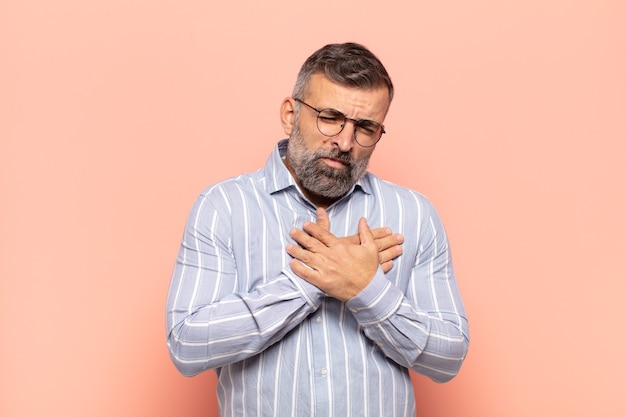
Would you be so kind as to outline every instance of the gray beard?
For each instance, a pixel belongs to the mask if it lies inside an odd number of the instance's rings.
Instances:
[[[347,193],[360,178],[364,177],[369,162],[369,158],[357,162],[348,152],[342,152],[338,149],[326,150],[321,149],[314,152],[309,152],[306,146],[298,128],[296,126],[288,142],[287,156],[296,176],[302,187],[312,194],[331,199],[338,199]],[[330,158],[342,161],[346,166],[340,169],[330,167],[320,158]]]

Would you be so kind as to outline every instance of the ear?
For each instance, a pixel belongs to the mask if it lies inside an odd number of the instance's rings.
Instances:
[[[280,111],[281,124],[282,124],[285,134],[290,137],[294,127],[295,119],[295,101],[290,97],[286,97],[281,104]]]

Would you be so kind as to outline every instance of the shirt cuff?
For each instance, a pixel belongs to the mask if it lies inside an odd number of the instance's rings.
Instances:
[[[389,281],[386,278],[380,267],[372,280],[358,295],[347,301],[346,306],[354,315],[359,324],[363,326],[373,325],[388,319],[399,307],[404,297],[402,292]]]
[[[308,305],[309,304],[314,310],[318,309],[325,295],[319,288],[311,284],[303,279],[299,277],[288,268],[283,269],[283,274],[289,278],[294,284],[298,289],[305,299]]]

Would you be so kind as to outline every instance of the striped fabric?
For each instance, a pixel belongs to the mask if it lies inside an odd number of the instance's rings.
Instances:
[[[358,219],[365,215],[371,228],[387,226],[404,235],[403,253],[386,275],[380,268],[371,283],[357,296],[345,303],[335,300],[300,278],[291,271],[285,247],[290,241],[289,230],[315,218],[315,207],[302,195],[283,162],[287,144],[285,139],[277,144],[264,169],[221,182],[206,189],[195,203],[188,220],[172,278],[167,304],[167,340],[172,360],[182,374],[190,376],[214,368],[218,376],[217,394],[221,416],[337,416],[415,416],[415,402],[408,368],[441,382],[451,379],[459,370],[468,348],[468,325],[456,281],[445,231],[432,205],[420,194],[389,183],[367,173],[348,196],[328,207],[332,233],[341,236],[356,234]]]

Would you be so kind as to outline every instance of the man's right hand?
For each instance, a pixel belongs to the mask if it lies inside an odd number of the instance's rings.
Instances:
[[[378,248],[379,258],[379,263],[384,273],[386,273],[392,268],[394,264],[393,260],[403,253],[402,244],[405,241],[403,235],[399,233],[394,234],[390,228],[386,227],[382,227],[371,230]],[[317,224],[328,230],[330,229],[330,221],[325,210],[322,211],[318,210]],[[354,244],[359,244],[360,240],[358,234],[342,238]]]

